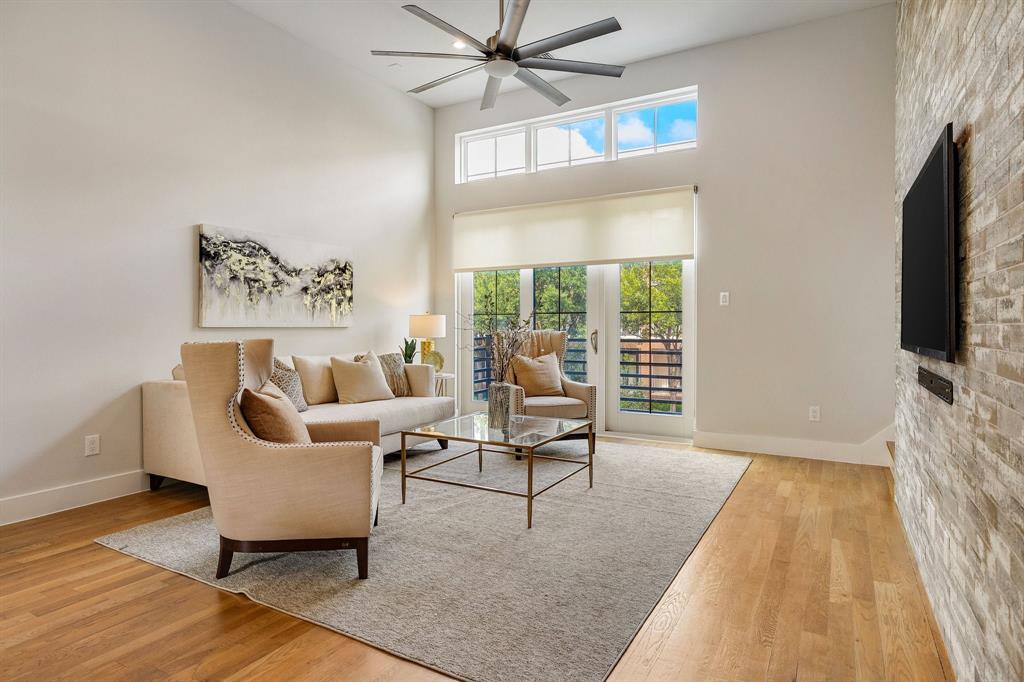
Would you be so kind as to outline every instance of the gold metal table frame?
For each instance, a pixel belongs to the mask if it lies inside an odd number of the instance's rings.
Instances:
[[[511,444],[499,441],[486,440],[428,431],[401,431],[401,474],[402,504],[406,503],[407,489],[407,479],[423,480],[526,498],[527,502],[527,527],[532,529],[533,499],[583,470],[589,470],[589,488],[593,488],[593,460],[595,452],[595,436],[592,421],[588,420],[576,428],[553,436],[540,442],[528,445]],[[484,452],[520,457],[526,456],[527,462],[527,493],[487,486],[420,475],[424,471],[476,453],[478,457],[478,468],[482,473]],[[536,449],[574,434],[580,434],[585,428],[588,447],[588,462],[534,493],[534,459],[558,461],[579,464],[580,460],[536,454]],[[412,471],[407,471],[407,436],[433,438],[476,444],[476,448]],[[497,450],[486,446],[506,447],[510,450]]]

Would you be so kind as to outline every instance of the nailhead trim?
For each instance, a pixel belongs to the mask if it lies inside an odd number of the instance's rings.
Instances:
[[[246,441],[264,447],[276,449],[316,448],[335,447],[359,447],[368,445],[372,448],[374,443],[367,441],[348,441],[317,443],[278,443],[262,440],[251,436],[242,429],[236,420],[234,407],[244,389],[245,365],[245,358],[244,343],[235,341],[237,353],[238,389],[229,401],[227,408],[228,419],[234,431]]]

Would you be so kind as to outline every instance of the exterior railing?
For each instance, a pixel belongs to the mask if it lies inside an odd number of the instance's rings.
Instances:
[[[682,410],[682,340],[677,338],[644,340],[633,337],[619,337],[619,372],[620,411],[662,414],[680,414]],[[487,401],[487,387],[493,380],[493,370],[489,350],[489,336],[481,335],[474,338],[473,363],[473,399],[480,401]],[[567,376],[574,381],[587,382],[587,341],[585,337],[569,337],[564,365]]]

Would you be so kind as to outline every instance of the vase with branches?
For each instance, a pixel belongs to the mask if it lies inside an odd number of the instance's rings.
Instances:
[[[507,382],[513,358],[520,353],[530,338],[530,334],[534,327],[534,316],[532,312],[524,319],[514,318],[500,321],[491,316],[476,319],[472,316],[463,316],[467,324],[462,328],[471,330],[475,338],[484,338],[490,355],[493,380],[488,387],[488,411],[490,427],[503,430],[508,428],[512,411],[512,384]]]

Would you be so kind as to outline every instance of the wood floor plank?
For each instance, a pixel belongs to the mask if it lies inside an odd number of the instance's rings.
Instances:
[[[888,469],[753,454],[750,468],[609,677],[614,682],[653,680],[935,680],[953,677],[892,499]],[[349,679],[410,682],[444,679],[439,673],[296,618],[96,545],[93,538],[208,505],[204,488],[174,483],[155,493],[142,493],[5,527],[0,534],[0,680],[66,680]],[[694,447],[648,442],[678,449],[684,458]]]

